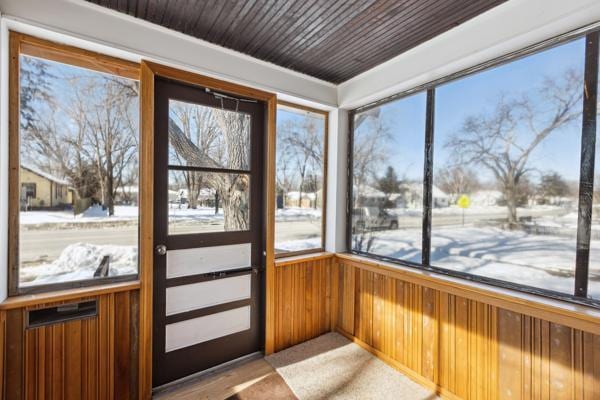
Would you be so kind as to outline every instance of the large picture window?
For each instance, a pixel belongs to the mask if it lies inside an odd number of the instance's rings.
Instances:
[[[275,246],[276,257],[286,256],[314,251],[324,250],[325,192],[326,153],[327,131],[327,113],[317,110],[285,103],[279,103],[277,111],[276,174]]]
[[[18,76],[18,85],[11,86],[12,98],[20,98],[19,104],[11,105],[11,169],[11,220],[17,223],[10,225],[10,293],[14,294],[86,285],[135,277],[138,271],[138,213],[139,175],[138,170],[139,136],[138,132],[139,90],[136,65],[17,34],[11,32],[11,74]]]
[[[433,177],[433,187],[448,198],[447,204],[432,204],[431,265],[569,294],[573,293],[575,272],[579,173],[580,163],[585,39],[582,38],[504,65],[436,87]]]
[[[352,152],[348,241],[352,252],[515,289],[591,304],[600,298],[600,241],[597,236],[597,182],[594,171],[598,78],[598,33],[592,31],[582,35],[567,35],[487,64],[425,86],[417,94],[401,95],[353,112]],[[395,231],[382,224],[365,225],[360,217],[367,202],[373,206],[373,215],[397,218],[399,229]],[[420,97],[421,109],[408,111],[400,106]],[[366,143],[375,149],[364,167]],[[374,136],[373,122],[377,120],[384,134]],[[417,200],[414,204],[404,200],[407,196]],[[373,137],[364,142],[366,131]],[[370,183],[361,185],[366,175]]]

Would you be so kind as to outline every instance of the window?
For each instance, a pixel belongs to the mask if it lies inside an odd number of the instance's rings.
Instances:
[[[431,265],[567,294],[572,294],[574,288],[581,136],[585,39],[579,39],[495,68],[436,87],[432,222],[431,245]]]
[[[422,92],[354,114],[354,149],[352,157],[353,171],[351,247],[355,251],[421,264],[423,193],[423,165],[425,142],[426,93]]]
[[[250,136],[251,118],[249,114],[169,99],[169,118],[180,135],[169,136],[169,209],[168,230],[170,235],[227,231],[246,231],[250,229],[250,186],[251,140]],[[181,144],[183,140],[191,142],[186,145]]]
[[[36,184],[34,183],[23,183],[21,184],[22,190],[21,201],[27,202],[28,200],[36,197]]]
[[[425,87],[426,92],[401,96],[353,112],[352,182],[348,185],[352,207],[348,237],[352,252],[371,256],[491,284],[588,304],[600,305],[600,238],[597,234],[597,193],[600,183],[594,177],[593,159],[595,150],[598,72],[598,32],[590,31],[584,35],[568,35],[511,55]],[[390,215],[397,217],[397,231],[382,221]],[[375,120],[385,134],[376,136],[372,126]],[[419,109],[408,110],[408,103],[418,98]],[[367,167],[362,166],[363,152],[372,157]],[[372,225],[365,222],[372,215],[377,217]],[[418,200],[412,207],[406,197]],[[363,139],[369,131],[373,140]]]
[[[10,241],[16,241],[17,246],[10,246],[10,295],[86,285],[103,282],[135,278],[138,270],[138,155],[139,151],[138,116],[139,111],[137,65],[59,45],[11,32],[12,49],[19,48],[19,54],[12,54],[11,74],[18,75],[19,87],[11,87],[11,98],[21,98],[17,109],[11,110],[11,130],[10,145],[19,156],[11,158],[11,218],[19,224],[10,228]],[[126,190],[135,195],[126,199],[122,194]]]
[[[327,113],[321,111],[288,104],[280,103],[277,110],[276,199],[275,224],[275,248],[276,256],[296,254],[303,252],[324,250],[324,241],[326,149],[327,135]]]

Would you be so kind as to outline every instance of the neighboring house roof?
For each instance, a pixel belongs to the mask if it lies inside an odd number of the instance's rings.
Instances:
[[[63,179],[58,178],[48,173],[41,171],[38,169],[34,167],[22,164],[21,163],[21,168],[22,168],[41,177],[58,184],[65,185],[69,186],[69,182]]]
[[[423,191],[423,184],[419,182],[414,182],[410,183],[404,184],[402,186],[408,189],[411,193],[416,193],[421,196]],[[432,198],[442,199],[449,198],[449,197],[446,193],[436,186],[432,185]]]

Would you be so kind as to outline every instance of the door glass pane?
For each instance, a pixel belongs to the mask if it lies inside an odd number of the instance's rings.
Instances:
[[[138,233],[138,158],[139,146],[138,133],[139,87],[136,81],[37,58],[20,55],[20,192],[19,287],[85,280],[137,273]]]
[[[580,39],[447,84],[436,89],[434,156],[434,171],[431,263],[435,266],[573,295],[576,251],[578,191],[580,164],[584,55],[585,39]],[[443,196],[447,201],[437,202],[437,196]]]
[[[168,195],[168,230],[170,235],[179,234],[201,233],[229,231],[249,231],[250,189],[250,176],[246,174],[218,173],[191,171],[178,171],[170,170],[169,174]]]
[[[169,164],[174,165],[213,168],[222,168],[240,170],[249,170],[250,162],[250,132],[251,118],[249,114],[221,109],[170,99],[169,104]]]

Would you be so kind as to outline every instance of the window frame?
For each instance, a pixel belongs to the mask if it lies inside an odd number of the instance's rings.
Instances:
[[[8,160],[9,169],[8,180],[8,296],[13,296],[111,284],[138,280],[140,273],[140,259],[138,255],[138,272],[134,274],[74,281],[43,284],[27,287],[19,287],[19,269],[20,263],[19,254],[20,232],[19,218],[20,204],[20,56],[24,55],[130,79],[140,82],[140,64],[76,47],[39,38],[11,30],[9,34],[9,69]],[[138,216],[138,249],[140,249],[140,229]],[[141,122],[139,134],[140,145],[142,140]]]
[[[321,115],[324,117],[324,146],[323,150],[324,154],[323,161],[323,186],[321,228],[321,246],[317,248],[306,249],[302,250],[285,252],[285,253],[274,254],[274,259],[280,259],[288,257],[300,256],[323,252],[325,251],[326,227],[327,205],[327,184],[328,162],[329,123],[329,112],[327,111],[314,108],[282,100],[277,100],[277,107],[282,106]],[[277,157],[275,153],[275,169],[274,173],[276,174]],[[275,148],[277,145],[277,130],[275,133]],[[273,210],[274,215],[276,213],[277,205],[275,204],[275,210]],[[274,233],[274,245],[276,242],[276,238]]]
[[[595,165],[594,161],[596,149],[597,112],[600,41],[600,21],[545,40],[407,90],[349,111],[347,196],[346,207],[346,246],[349,253],[444,275],[569,302],[600,308],[600,299],[587,298],[587,288],[589,280],[589,246],[591,237],[592,197],[594,182]],[[492,68],[497,67],[581,38],[585,38],[584,69],[584,77],[581,89],[584,93],[583,100],[580,164],[577,235],[574,267],[575,271],[573,293],[569,294],[555,291],[433,266],[430,261],[431,245],[432,197],[433,174],[435,94],[436,87]],[[353,187],[354,119],[357,114],[423,91],[427,92],[426,122],[425,137],[423,216],[422,260],[420,264],[352,249],[352,231]]]

